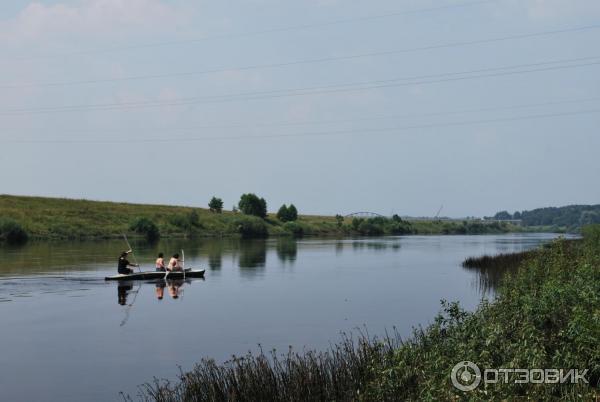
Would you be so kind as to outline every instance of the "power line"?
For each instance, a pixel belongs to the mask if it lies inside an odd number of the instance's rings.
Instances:
[[[347,135],[366,133],[375,134],[409,130],[435,128],[443,128],[484,124],[542,119],[600,113],[600,109],[589,109],[579,111],[552,113],[525,115],[508,118],[485,119],[445,123],[437,123],[414,125],[399,126],[384,128],[373,128],[340,130],[313,132],[305,132],[286,134],[270,134],[247,136],[242,135],[230,136],[192,137],[137,139],[100,139],[88,140],[74,139],[52,140],[26,140],[22,139],[10,140],[2,140],[1,143],[26,144],[107,144],[140,143],[195,142],[221,140],[246,140],[303,137],[319,137],[324,136]]]
[[[429,75],[424,75],[383,80],[338,84],[316,87],[292,88],[267,91],[260,91],[232,94],[182,98],[166,101],[149,101],[55,106],[35,108],[24,108],[8,109],[0,113],[0,115],[6,116],[83,111],[100,111],[127,110],[150,107],[175,106],[182,106],[195,104],[255,100],[286,97],[351,92],[393,87],[418,85],[504,76],[591,66],[600,64],[599,56],[585,57],[524,64]],[[582,63],[575,63],[589,60],[596,60]]]
[[[239,67],[231,67],[193,71],[157,74],[137,75],[115,78],[103,78],[68,81],[46,82],[34,82],[18,84],[0,84],[0,89],[13,89],[35,87],[58,87],[132,81],[182,77],[202,75],[219,73],[284,67],[296,65],[322,63],[371,57],[375,57],[398,54],[475,45],[530,38],[578,32],[600,28],[600,24],[550,30],[524,34],[517,34],[493,38],[467,41],[459,41],[433,45],[393,50],[332,57],[324,57],[275,63],[251,65]]]
[[[264,122],[260,123],[240,122],[225,124],[202,125],[183,127],[165,127],[161,128],[151,127],[140,128],[136,126],[135,130],[144,132],[169,131],[193,131],[205,129],[236,128],[242,127],[247,128],[310,126],[311,125],[336,124],[352,123],[370,121],[386,120],[410,118],[446,116],[463,114],[522,109],[591,102],[600,101],[600,97],[586,97],[588,98],[566,99],[535,103],[530,103],[463,109],[448,111],[440,111],[425,113],[392,114],[375,116],[368,116],[349,119],[336,119],[324,120],[302,121]],[[60,129],[61,132],[100,132],[104,133],[111,132],[117,132],[130,131],[133,129],[130,128],[126,129],[98,129],[94,130],[68,129]],[[3,128],[4,131],[19,130],[18,128]]]
[[[141,44],[136,44],[100,49],[85,50],[54,55],[42,55],[35,57],[24,57],[19,60],[24,60],[40,58],[67,57],[98,53],[107,53],[137,49],[193,44],[216,39],[230,39],[247,37],[275,33],[294,31],[337,25],[376,20],[401,16],[434,12],[468,7],[481,5],[498,2],[495,0],[477,0],[441,6],[412,10],[402,11],[366,16],[334,20],[325,22],[317,23],[304,24],[236,33],[209,35],[199,38],[169,41]]]

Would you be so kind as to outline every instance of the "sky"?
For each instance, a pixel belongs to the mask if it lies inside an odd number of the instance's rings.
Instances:
[[[433,216],[443,204],[441,215],[455,217],[491,215],[500,210],[516,211],[548,206],[599,203],[600,149],[600,2],[593,0],[394,0],[366,1],[316,0],[288,1],[264,0],[226,1],[137,0],[2,1],[0,5],[0,193],[205,207],[212,196],[221,197],[229,210],[243,193],[253,192],[266,199],[271,212],[284,203],[294,203],[302,214],[345,214],[360,211],[416,216]]]

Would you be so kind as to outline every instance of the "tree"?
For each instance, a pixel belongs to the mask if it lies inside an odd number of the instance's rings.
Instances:
[[[222,199],[213,196],[210,201],[208,205],[211,212],[220,213],[222,212],[223,207],[223,203]]]
[[[250,215],[257,216],[263,218],[267,217],[267,204],[264,198],[260,198],[256,195],[252,193],[248,193],[242,195],[238,204],[239,209],[246,215]]]
[[[288,208],[288,221],[296,221],[298,218],[298,213],[297,209],[294,204],[290,204],[290,205]]]
[[[517,220],[521,219],[521,213],[519,211],[515,211],[513,215],[513,219]]]
[[[494,219],[499,220],[508,220],[512,219],[512,215],[506,211],[502,211],[495,214]]]
[[[277,213],[277,217],[280,221],[285,222],[287,222],[296,221],[298,217],[298,212],[295,206],[292,203],[288,208],[284,203],[280,208]]]
[[[279,209],[276,216],[277,216],[278,219],[283,222],[287,222],[288,220],[288,208],[285,203]]]
[[[341,228],[343,224],[344,220],[344,218],[342,215],[338,214],[337,213],[335,217],[338,228]]]

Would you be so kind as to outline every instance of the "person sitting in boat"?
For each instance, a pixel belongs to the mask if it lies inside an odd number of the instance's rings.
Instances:
[[[155,264],[156,270],[157,271],[161,272],[165,272],[166,270],[164,260],[164,256],[162,252],[158,254],[158,257]]]
[[[129,274],[133,273],[133,269],[128,268],[131,267],[138,267],[138,265],[130,263],[127,259],[127,255],[132,252],[131,251],[131,250],[127,251],[122,252],[118,261],[118,273],[121,274]]]
[[[180,266],[179,253],[178,255],[177,253],[173,255],[169,262],[167,269],[170,271],[181,271],[183,270],[181,264]]]

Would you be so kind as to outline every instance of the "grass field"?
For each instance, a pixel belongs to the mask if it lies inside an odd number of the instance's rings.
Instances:
[[[383,218],[357,219],[346,218],[340,221],[332,216],[299,215],[297,222],[283,223],[276,218],[275,214],[269,214],[265,220],[229,211],[215,213],[205,208],[159,205],[137,204],[39,197],[0,195],[0,219],[14,221],[26,231],[31,239],[62,239],[107,238],[120,236],[123,232],[133,236],[143,236],[145,233],[137,233],[131,227],[139,218],[144,218],[156,225],[162,237],[198,237],[239,235],[249,237],[255,237],[271,235],[320,236],[328,236],[410,234],[462,234],[501,233],[521,230],[517,226],[499,223],[487,224],[468,222],[421,221],[406,222]]]

